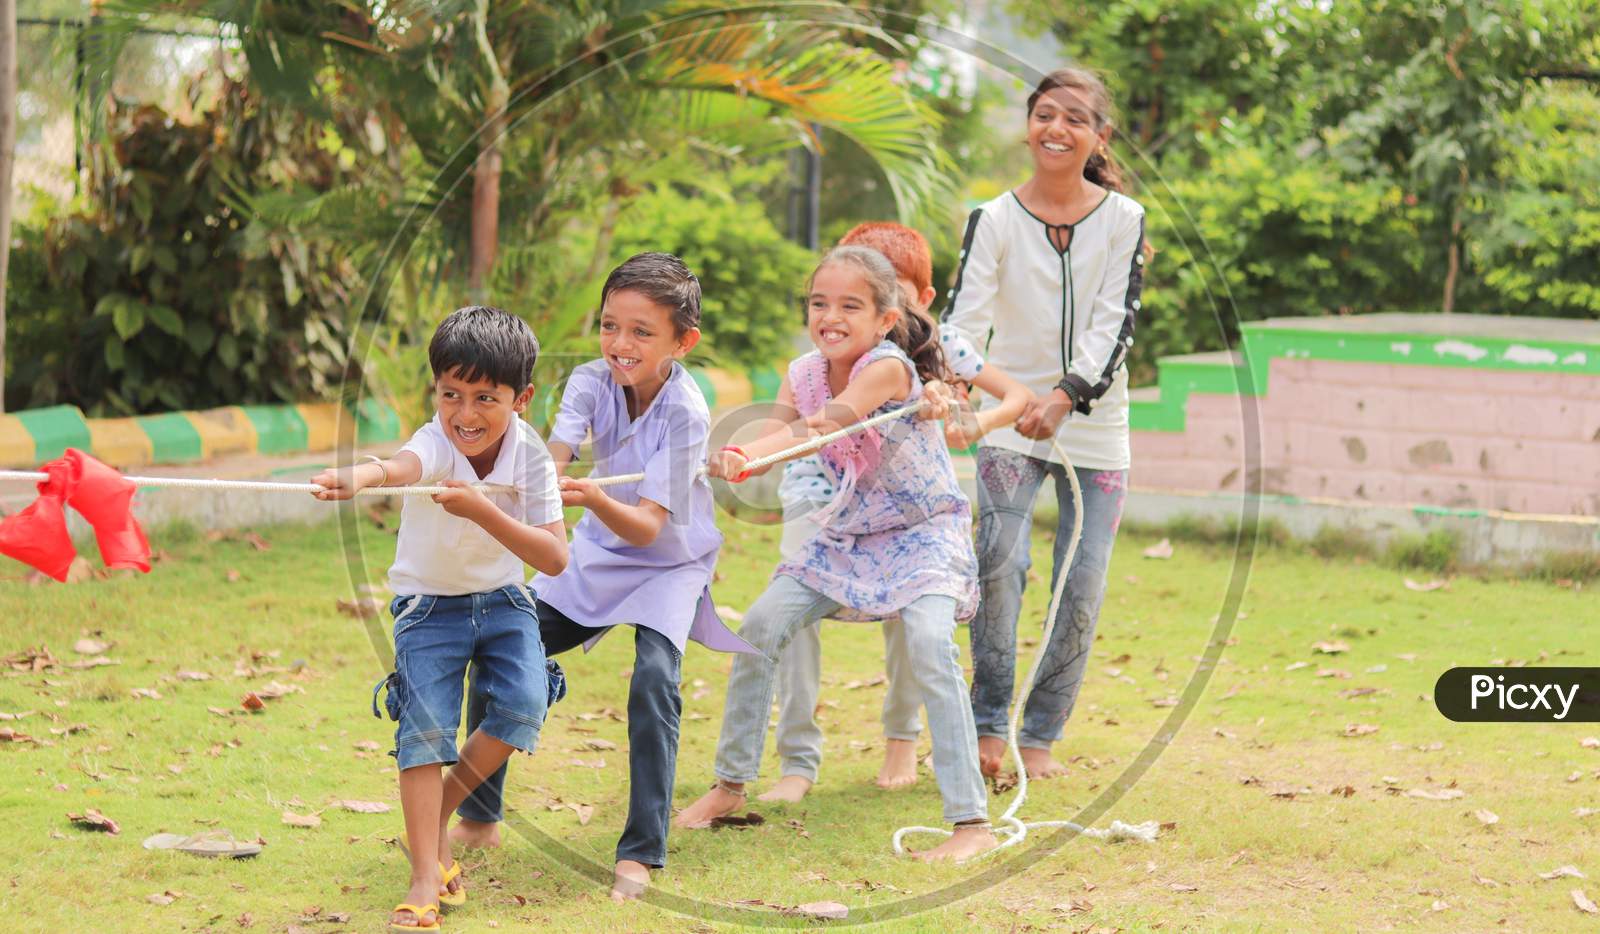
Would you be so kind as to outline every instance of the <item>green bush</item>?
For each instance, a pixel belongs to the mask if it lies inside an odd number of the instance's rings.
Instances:
[[[1376,548],[1370,535],[1362,530],[1347,526],[1328,524],[1321,525],[1308,544],[1313,554],[1325,559],[1371,559],[1376,555]]]
[[[1459,565],[1460,537],[1454,531],[1446,529],[1435,529],[1423,535],[1409,534],[1398,535],[1390,541],[1384,556],[1386,562],[1395,568],[1421,570],[1444,574],[1456,571]]]
[[[641,250],[663,250],[680,256],[701,280],[703,292],[703,341],[695,356],[707,361],[735,365],[773,364],[793,356],[794,336],[804,328],[799,295],[816,259],[808,250],[786,239],[756,202],[703,193],[691,197],[665,185],[641,196],[627,208],[617,228],[612,253],[617,262]]]
[[[1257,124],[1221,127],[1211,140],[1208,164],[1164,167],[1171,187],[1134,193],[1148,208],[1146,236],[1157,252],[1149,265],[1134,358],[1136,380],[1149,381],[1159,356],[1222,349],[1237,339],[1239,322],[1275,317],[1408,310],[1435,299],[1427,266],[1430,256],[1415,236],[1424,208],[1412,204],[1398,185],[1370,178],[1350,179],[1326,156],[1287,151]]]
[[[185,120],[150,105],[110,114],[106,140],[91,150],[86,196],[68,212],[41,202],[31,223],[21,224],[13,268],[18,271],[6,385],[9,410],[66,402],[100,415],[330,397],[346,374],[347,314],[362,280],[339,246],[267,231],[235,209],[238,194],[292,183],[325,189],[339,184],[346,169],[334,153],[323,148],[320,125],[262,106],[239,85],[225,82],[215,105]],[[44,211],[58,215],[40,225]]]

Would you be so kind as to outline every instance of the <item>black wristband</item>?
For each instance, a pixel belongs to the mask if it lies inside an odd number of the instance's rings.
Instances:
[[[1082,408],[1082,401],[1077,389],[1068,378],[1064,378],[1057,383],[1055,388],[1062,390],[1068,397],[1072,405],[1072,408],[1076,410]]]

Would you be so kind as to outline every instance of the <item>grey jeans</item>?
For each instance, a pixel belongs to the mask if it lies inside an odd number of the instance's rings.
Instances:
[[[821,624],[806,627],[795,634],[779,659],[777,670],[777,690],[779,715],[775,738],[782,776],[795,775],[816,782],[822,757],[823,735],[814,717],[820,694],[821,668]],[[916,741],[922,729],[920,718],[921,699],[907,654],[904,625],[898,618],[883,621],[887,683],[882,711],[884,734],[887,739]]]
[[[974,723],[954,640],[956,603],[951,597],[928,595],[913,601],[901,610],[907,656],[917,689],[925,703],[932,738],[934,770],[943,801],[944,821],[954,823],[987,818],[986,791],[978,765]],[[797,633],[815,626],[820,619],[839,608],[839,604],[787,575],[779,575],[748,610],[739,634],[764,654],[737,654],[730,673],[714,773],[723,781],[747,783],[758,777],[773,697],[777,660]]]
[[[1054,544],[1052,589],[1070,539],[1074,519],[1071,493],[1064,466],[986,445],[977,453],[979,517],[978,546],[982,600],[971,626],[971,646],[974,668],[972,707],[979,736],[1006,737],[1009,725],[1009,709],[1016,678],[1016,633],[1030,557],[1029,544],[1034,499],[1047,474],[1054,479],[1060,511]],[[1081,686],[1106,586],[1106,575],[1125,498],[1127,471],[1074,468],[1083,492],[1084,514],[1082,540],[1074,556],[1054,630],[1023,715],[1018,744],[1046,749],[1061,738]]]

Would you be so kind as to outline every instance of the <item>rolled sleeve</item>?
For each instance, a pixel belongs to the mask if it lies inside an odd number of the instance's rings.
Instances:
[[[576,453],[589,435],[603,387],[587,365],[574,370],[570,375],[563,393],[561,404],[548,437],[549,443],[561,443]]]

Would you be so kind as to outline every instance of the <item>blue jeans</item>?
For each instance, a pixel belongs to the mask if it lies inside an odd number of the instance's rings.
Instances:
[[[926,595],[901,608],[905,653],[916,688],[925,706],[932,740],[934,767],[947,822],[955,823],[986,818],[986,791],[978,765],[977,740],[954,639],[956,602],[948,596]],[[840,607],[838,603],[786,575],[776,576],[746,614],[739,634],[764,655],[737,654],[729,678],[714,773],[725,781],[745,783],[757,779],[771,710],[777,661],[793,637]]]
[[[385,703],[390,716],[398,721],[394,753],[400,770],[436,763],[454,763],[458,759],[456,743],[466,672],[471,663],[475,693],[481,694],[480,715],[469,726],[516,748],[532,753],[548,708],[546,662],[532,602],[523,590],[509,586],[494,591],[451,597],[424,595],[396,596],[390,607],[394,615],[395,669],[374,691],[374,715],[378,690],[389,687]]]
[[[1007,737],[1015,679],[1016,633],[1030,559],[1029,541],[1034,500],[1047,474],[1054,479],[1060,511],[1055,538],[1052,589],[1068,544],[1074,520],[1071,493],[1064,466],[1002,449],[984,446],[977,453],[979,521],[977,550],[980,568],[981,601],[970,634],[974,668],[972,706],[979,736]],[[1125,497],[1127,471],[1074,468],[1083,492],[1084,514],[1082,540],[1074,556],[1057,621],[1023,715],[1018,745],[1046,749],[1061,738],[1082,682],[1106,586],[1106,576]]]
[[[674,788],[682,704],[680,692],[681,655],[669,639],[652,629],[634,626],[636,658],[630,685],[627,716],[629,743],[629,809],[625,827],[616,850],[616,860],[633,860],[658,869],[666,864],[668,832]],[[553,656],[580,646],[610,627],[593,627],[577,623],[542,601],[536,602],[540,634],[546,651]],[[456,811],[464,819],[488,823],[502,820],[506,769],[504,765],[475,789]],[[468,713],[469,726],[485,715],[484,694],[479,689],[475,667]]]

